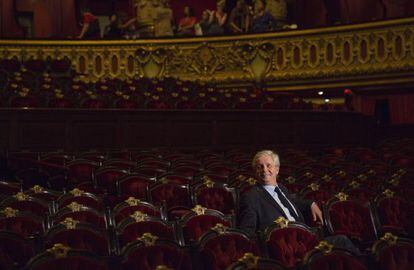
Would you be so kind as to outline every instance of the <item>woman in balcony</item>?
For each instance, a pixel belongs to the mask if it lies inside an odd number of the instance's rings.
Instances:
[[[248,32],[250,23],[251,13],[249,6],[247,6],[244,0],[238,0],[235,8],[231,11],[228,23],[228,27],[231,33],[238,34]]]
[[[209,29],[207,33],[209,35],[222,35],[224,32],[224,25],[226,21],[227,17],[227,13],[224,12],[225,4],[225,0],[220,0],[222,1],[217,2],[217,9],[216,11],[212,11],[208,10],[207,11],[209,14]]]
[[[195,34],[194,27],[196,23],[197,19],[196,18],[193,14],[193,9],[189,6],[185,6],[184,9],[184,17],[180,19],[177,31],[177,35],[180,36],[192,36]]]
[[[81,32],[78,37],[80,39],[92,39],[99,38],[101,37],[100,28],[99,22],[97,17],[90,12],[90,11],[86,9],[83,14],[83,19],[82,28]]]

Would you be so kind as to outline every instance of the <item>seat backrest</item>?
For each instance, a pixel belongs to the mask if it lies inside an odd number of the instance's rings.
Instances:
[[[265,242],[269,257],[278,261],[283,265],[287,267],[296,267],[298,263],[301,263],[304,256],[318,244],[319,240],[317,234],[310,229],[310,228],[303,224],[292,222],[287,222],[281,226],[276,223],[267,228],[265,232]]]
[[[181,248],[175,243],[171,241],[155,239],[151,240],[152,236],[151,234],[147,234],[141,237],[136,241],[131,243],[122,250],[122,261],[121,263],[124,270],[137,269],[147,270],[156,269],[157,267],[162,265],[172,269],[192,270],[192,266],[190,258],[187,252],[182,248]]]
[[[331,250],[319,250],[318,247],[309,252],[304,260],[304,268],[310,270],[335,270],[339,269],[348,270],[368,270],[367,266],[356,256],[348,251],[343,250],[335,248],[331,248]]]
[[[414,255],[414,241],[410,239],[406,238],[398,237],[387,232],[384,236],[374,243],[372,250],[375,257],[375,268],[382,270],[407,270],[412,269],[413,265]]]

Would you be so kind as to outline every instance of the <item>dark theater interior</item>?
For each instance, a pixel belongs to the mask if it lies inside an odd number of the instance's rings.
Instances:
[[[410,270],[414,269],[414,0],[0,0],[0,270],[245,270]]]

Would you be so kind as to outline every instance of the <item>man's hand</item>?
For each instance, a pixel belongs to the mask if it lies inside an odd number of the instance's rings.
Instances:
[[[311,211],[314,223],[315,222],[318,220],[321,224],[322,225],[324,224],[323,219],[322,211],[320,209],[316,203],[317,202],[313,202],[311,206]]]

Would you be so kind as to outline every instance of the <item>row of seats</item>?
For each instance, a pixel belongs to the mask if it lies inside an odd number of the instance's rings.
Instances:
[[[284,233],[274,242],[278,245],[272,249],[266,244],[266,237],[253,238],[248,235],[243,236],[259,246],[259,253],[241,248],[250,246],[230,239],[206,252],[203,239],[216,238],[207,235],[209,230],[220,223],[234,231],[237,212],[237,198],[256,182],[249,165],[254,151],[239,149],[229,151],[153,149],[149,150],[107,151],[81,153],[46,153],[28,152],[8,153],[8,163],[12,171],[9,181],[0,183],[0,191],[2,200],[0,204],[2,233],[14,235],[26,243],[32,238],[35,251],[23,260],[10,259],[22,266],[37,253],[50,258],[50,252],[41,253],[57,244],[91,252],[93,257],[104,254],[104,267],[118,267],[125,264],[128,245],[141,245],[131,242],[145,233],[156,235],[163,241],[169,241],[189,256],[193,269],[224,269],[249,252],[266,259],[255,258],[254,261],[279,267],[298,267],[306,263],[314,245],[304,248],[303,233]],[[310,230],[317,238],[316,244],[322,239],[320,235],[345,234],[358,244],[365,256],[361,262],[354,256],[349,256],[362,264],[360,269],[377,266],[378,260],[365,257],[378,246],[372,244],[390,231],[399,237],[390,239],[413,238],[412,216],[413,212],[412,189],[412,167],[413,140],[384,141],[373,150],[368,148],[288,149],[281,149],[281,181],[291,188],[301,184],[304,188],[296,195],[316,200],[322,205],[326,225],[316,233]],[[127,197],[138,195],[143,186],[136,185],[127,193],[119,192],[124,180],[144,178],[149,181],[139,200]],[[70,236],[75,229],[81,227],[99,239],[104,239],[109,244],[94,248],[92,238]],[[362,189],[362,193],[372,191],[371,197],[367,196],[368,205],[347,195],[357,189]],[[162,174],[140,175],[130,169],[146,167],[150,164],[152,169],[161,170]],[[401,269],[410,264],[410,250],[397,253]],[[181,167],[197,168],[189,174],[176,174],[168,180],[170,169]],[[39,181],[39,177],[29,174],[24,178],[25,169],[39,173],[44,171],[48,181]],[[50,189],[53,177],[59,177],[67,182],[55,190]],[[140,269],[154,269],[159,265],[150,264],[148,259],[142,258],[146,265],[139,265]],[[72,169],[71,165],[78,165],[83,163],[96,166],[88,169]],[[326,269],[348,269],[349,265],[338,264],[332,268],[332,260]],[[222,165],[221,169],[211,173],[211,165]],[[173,188],[184,185],[186,192],[182,193]],[[180,201],[181,193],[190,204],[185,205]],[[166,266],[176,268],[176,262],[167,261]],[[231,203],[224,200],[224,194],[231,194]],[[61,231],[64,236],[49,240]],[[113,170],[122,171],[125,175],[112,174]],[[31,186],[35,183],[50,184],[46,186]],[[157,258],[169,257],[161,252]],[[205,201],[200,200],[200,195],[207,195]],[[108,177],[99,178],[107,172],[111,172]],[[391,260],[381,264],[389,267]],[[136,267],[137,259],[129,262]],[[232,205],[228,211],[221,208]],[[29,228],[39,228],[31,232]],[[10,256],[0,254],[0,258]],[[196,196],[199,187],[202,191]],[[184,164],[174,166],[185,160]],[[317,195],[327,193],[331,196]],[[400,240],[392,240],[394,244]]]
[[[95,109],[108,108],[135,109],[157,109],[161,110],[170,109],[182,110],[193,109],[224,110],[228,109],[253,110],[265,109],[302,110],[343,110],[342,105],[318,105],[305,101],[301,98],[286,94],[278,94],[262,90],[255,87],[221,88],[213,84],[189,82],[171,78],[157,80],[153,79],[140,78],[124,80],[114,79],[103,79],[94,83],[88,82],[85,76],[77,74],[70,70],[71,62],[67,59],[63,59],[46,61],[34,59],[21,63],[15,59],[2,59],[0,63],[0,86],[3,107],[46,107],[69,108],[91,108]]]

